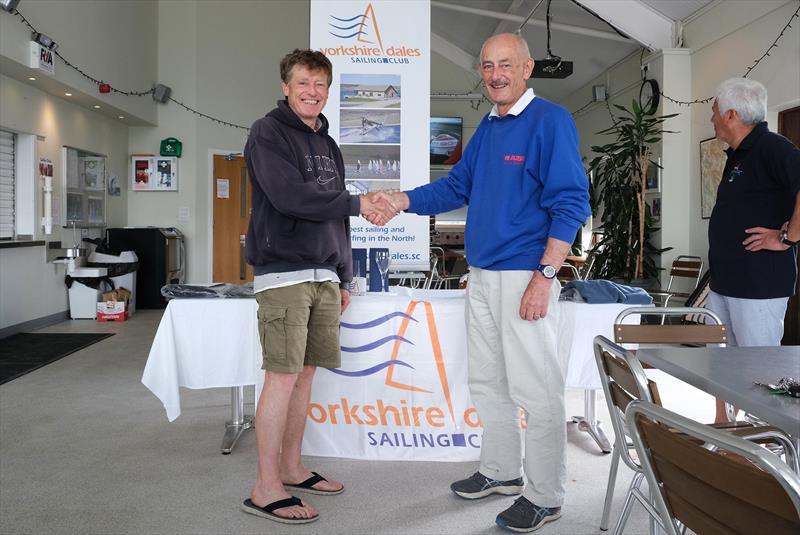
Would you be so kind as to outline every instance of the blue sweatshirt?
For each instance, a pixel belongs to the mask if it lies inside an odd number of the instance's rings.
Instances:
[[[423,215],[432,215],[469,205],[465,234],[466,259],[471,266],[493,270],[533,270],[538,266],[549,236],[572,244],[578,230],[590,215],[588,187],[588,180],[579,155],[577,130],[568,110],[536,96],[518,116],[508,114],[502,117],[485,116],[466,148],[462,159],[445,178],[407,192],[410,202],[408,211]]]

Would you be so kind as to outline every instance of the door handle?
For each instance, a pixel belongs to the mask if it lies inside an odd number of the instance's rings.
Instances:
[[[246,235],[242,234],[239,236],[240,248],[240,255],[239,264],[240,272],[239,274],[240,280],[245,280],[246,276],[245,246],[246,242]]]

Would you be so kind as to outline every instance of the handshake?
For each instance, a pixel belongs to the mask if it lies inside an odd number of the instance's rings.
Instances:
[[[379,191],[360,196],[360,214],[371,223],[380,226],[386,225],[391,219],[401,211],[406,210],[410,205],[408,197],[404,192],[398,191]]]

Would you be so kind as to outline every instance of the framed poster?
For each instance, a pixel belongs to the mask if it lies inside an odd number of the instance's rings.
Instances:
[[[148,155],[131,157],[131,190],[138,191],[178,191],[178,178],[177,171],[178,161],[176,157],[157,157]]]
[[[723,173],[727,157],[724,151],[728,148],[727,144],[715,138],[710,138],[700,142],[700,168],[701,190],[701,216],[704,220],[710,218],[716,199],[717,190]]]
[[[655,161],[650,161],[645,179],[645,193],[655,193],[661,191],[661,159],[660,157]]]

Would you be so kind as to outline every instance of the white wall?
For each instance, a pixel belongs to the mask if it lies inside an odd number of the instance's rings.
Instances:
[[[689,101],[713,96],[716,85],[725,79],[743,75],[748,67],[770,46],[798,6],[794,1],[727,1],[715,2],[686,23],[684,44],[686,51],[673,50],[644,57],[643,62],[651,65],[646,77],[658,79],[664,93],[678,100]],[[658,152],[664,154],[662,184],[662,231],[654,236],[655,245],[676,248],[664,254],[660,264],[666,267],[677,254],[692,254],[707,258],[707,221],[700,218],[699,142],[714,135],[710,121],[711,103],[680,106],[662,101],[658,114],[680,113],[680,116],[665,123],[665,129],[676,130],[679,134],[666,134]],[[765,84],[769,92],[769,118],[777,118],[777,111],[800,105],[800,24],[795,23],[784,35],[779,45],[749,76]],[[633,54],[565,99],[564,105],[574,112],[590,101],[592,85],[605,84],[608,88],[610,102],[629,106],[631,99],[637,98],[640,82],[640,52]],[[606,107],[596,102],[575,117],[581,138],[581,154],[589,160],[592,156],[590,146],[609,142],[608,138],[595,133],[612,125]],[[778,124],[770,123],[770,129],[776,129]]]
[[[154,27],[157,4],[155,0],[23,0],[18,6],[19,10],[36,29],[54,39],[59,45],[58,52],[92,77],[100,79],[122,90],[148,90],[156,80],[156,52],[158,48],[157,34]],[[56,58],[54,79],[72,90],[75,98],[87,95],[121,111],[123,115],[135,117],[142,121],[153,123],[155,119],[155,105],[151,97],[129,97],[115,93],[101,95],[94,84]],[[16,16],[3,11],[0,15],[0,57],[5,60],[7,70],[14,64],[27,67],[31,30]]]
[[[0,127],[38,136],[35,153],[35,164],[41,158],[51,159],[54,167],[54,202],[65,200],[63,179],[62,146],[67,145],[106,155],[108,170],[123,175],[126,171],[128,144],[128,128],[117,121],[103,116],[0,74]],[[45,247],[0,249],[0,329],[60,312],[68,309],[64,281],[65,269],[63,265],[46,263]],[[64,220],[64,207],[58,204],[59,224],[54,223],[52,235],[44,235],[39,222],[42,215],[42,201],[41,184],[35,176],[35,210],[36,232],[34,239],[72,243],[72,231],[60,228]],[[123,197],[108,197],[107,216],[110,225],[124,225],[127,218],[127,201],[123,190]],[[99,231],[93,230],[92,236],[97,236]]]
[[[692,49],[692,98],[702,98],[713,96],[717,84],[727,78],[742,76],[755,59],[764,53],[797,8],[797,2],[762,1],[758,2],[725,2],[687,24],[685,36],[686,45]],[[748,77],[765,84],[769,94],[769,108],[774,118],[777,111],[800,105],[800,24],[796,19],[780,42]],[[699,142],[714,135],[710,121],[711,103],[704,105],[696,105],[691,108],[692,133],[689,140],[690,173],[689,178],[690,196],[687,215],[690,221],[690,253],[706,257],[708,245],[707,239],[708,221],[700,218]],[[770,130],[777,130],[777,122],[770,122]]]
[[[247,127],[274,107],[278,99],[283,97],[280,86],[279,60],[294,48],[307,48],[309,41],[309,3],[304,1],[281,1],[259,2],[232,0],[225,2],[223,10],[217,2],[194,2],[179,0],[161,0],[158,9],[159,57],[158,77],[173,90],[173,97],[209,115]],[[212,181],[208,151],[217,150],[239,152],[243,150],[246,132],[198,118],[173,103],[158,106],[158,127],[131,128],[129,152],[157,153],[159,140],[169,136],[178,137],[183,143],[183,154],[179,162],[179,192],[129,192],[129,225],[175,226],[185,232],[188,258],[187,282],[211,281],[211,205]],[[178,221],[179,207],[189,207],[189,221]]]
[[[55,80],[36,73],[37,81],[28,81],[29,72],[26,66],[30,31],[16,16],[0,11],[0,127],[37,136],[33,165],[41,158],[49,158],[54,164],[54,200],[64,201],[62,149],[65,145],[107,155],[108,171],[127,176],[128,142],[128,126],[104,109],[102,113],[75,103],[88,95],[130,114],[135,122],[145,122],[154,118],[155,107],[151,98],[130,98],[117,96],[101,96],[93,86],[57,59]],[[69,0],[53,1],[38,0],[20,3],[19,9],[38,30],[49,35],[59,43],[62,54],[87,72],[122,87],[149,87],[155,79],[157,36],[154,26],[156,3],[148,1],[118,1],[114,2]],[[45,247],[0,248],[0,329],[66,311],[68,306],[64,282],[65,266],[46,263]],[[64,230],[54,222],[52,235],[44,236],[39,223],[42,213],[42,189],[37,175],[34,187],[35,206],[22,207],[34,211],[35,229],[34,239],[72,243],[72,232]],[[121,197],[108,197],[107,216],[109,225],[125,225],[128,219],[128,193],[123,189]],[[65,88],[73,92],[75,101],[46,92],[45,88]],[[59,222],[63,224],[64,208],[58,204]],[[90,235],[100,235],[94,229]]]

